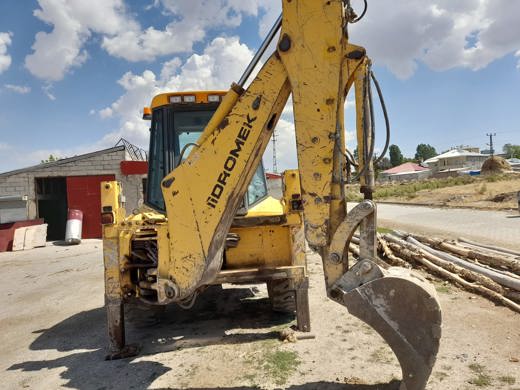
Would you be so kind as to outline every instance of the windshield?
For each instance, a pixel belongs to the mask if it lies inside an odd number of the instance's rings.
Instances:
[[[165,211],[165,206],[161,186],[162,179],[180,163],[180,159],[184,160],[189,156],[190,152],[198,140],[202,132],[211,118],[218,104],[208,104],[201,107],[180,107],[171,105],[155,109],[152,116],[150,143],[149,169],[146,204],[159,211]],[[260,164],[248,188],[247,202],[250,207],[267,196],[267,188],[262,164]],[[185,145],[186,149],[181,155]]]
[[[257,203],[263,199],[267,196],[267,188],[264,170],[261,162],[258,167],[249,185],[248,190],[247,197],[248,203],[248,207],[250,207]]]

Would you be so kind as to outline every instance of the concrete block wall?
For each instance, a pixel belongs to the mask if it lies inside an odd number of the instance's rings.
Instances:
[[[129,213],[142,204],[142,178],[147,175],[134,175],[126,176],[121,174],[120,167],[121,161],[130,159],[126,149],[122,149],[95,154],[91,156],[75,160],[52,163],[47,165],[37,166],[30,170],[26,170],[17,173],[16,171],[11,175],[0,176],[0,196],[11,195],[28,197],[28,212],[29,218],[36,218],[37,212],[35,186],[35,179],[41,177],[58,177],[75,176],[98,175],[108,175],[113,174],[117,180],[122,182],[124,193],[126,197],[126,208]]]
[[[122,190],[124,196],[126,200],[125,207],[127,215],[131,214],[133,210],[138,209],[143,203],[143,179],[147,175],[131,175],[125,176],[120,174],[118,177],[116,174],[116,179],[121,182]]]

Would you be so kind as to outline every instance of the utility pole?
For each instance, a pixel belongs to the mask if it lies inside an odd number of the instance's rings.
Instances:
[[[494,157],[493,137],[497,136],[496,135],[496,133],[487,133],[486,136],[488,136],[490,140],[489,144],[490,148],[491,157]]]
[[[278,173],[277,168],[277,164],[276,145],[276,141],[277,139],[276,128],[273,132],[272,136],[273,152],[273,173]]]

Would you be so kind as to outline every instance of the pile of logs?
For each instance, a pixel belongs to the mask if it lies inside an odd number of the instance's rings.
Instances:
[[[520,252],[494,246],[485,245],[461,238],[452,241],[395,231],[391,233],[378,234],[378,263],[384,267],[395,266],[410,268],[421,268],[439,277],[457,285],[467,290],[481,295],[520,313]],[[350,246],[350,251],[355,255],[359,256],[358,239],[355,235]]]

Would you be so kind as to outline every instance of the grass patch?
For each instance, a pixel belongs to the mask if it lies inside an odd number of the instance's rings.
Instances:
[[[464,176],[449,177],[440,179],[429,179],[412,182],[395,183],[384,185],[376,186],[376,190],[374,194],[374,199],[395,198],[393,197],[412,199],[417,196],[417,192],[425,190],[430,191],[443,188],[465,185],[473,183],[481,184],[477,191],[481,194],[487,193],[487,188],[486,183],[491,183],[499,181],[511,179],[511,176],[505,174],[501,175],[477,176],[464,175]],[[354,188],[347,192],[354,202],[354,200],[361,195],[355,193]]]
[[[439,381],[443,381],[445,379],[449,376],[448,374],[442,371],[438,371],[433,373],[433,376],[439,380]]]
[[[492,175],[488,175],[484,176],[485,181],[490,183],[499,181],[504,180],[504,175],[494,174]]]
[[[391,233],[394,231],[391,229],[382,227],[378,227],[377,230],[377,232],[383,234]]]
[[[474,372],[476,375],[476,377],[470,379],[469,382],[470,383],[478,387],[485,387],[490,386],[492,382],[492,378],[486,373],[485,372],[485,367],[481,365],[476,363],[473,363],[469,365],[470,370]]]
[[[507,376],[502,376],[498,377],[498,380],[503,383],[505,384],[512,385],[516,383],[516,379],[514,377],[506,375]]]
[[[446,294],[450,294],[451,292],[451,290],[449,286],[447,285],[436,285],[435,287],[437,292]]]
[[[441,188],[463,185],[470,184],[479,180],[472,176],[459,176],[457,177],[451,177],[440,179],[431,179],[408,183],[402,183],[379,187],[374,194],[374,199],[383,199],[391,197],[405,197],[409,199],[415,197],[418,191],[427,190],[433,190]]]
[[[358,186],[356,186],[350,190],[347,190],[345,193],[345,197],[347,202],[361,202],[363,199],[363,195],[358,192],[360,191],[355,191],[355,188],[358,188]],[[349,188],[348,185],[347,188]]]
[[[292,351],[277,350],[267,352],[264,356],[264,367],[267,372],[272,378],[277,385],[284,385],[287,381],[291,374],[295,372],[297,368],[301,363],[296,352]]]
[[[248,382],[249,383],[255,383],[257,378],[257,375],[255,374],[246,374],[242,376],[242,378],[243,380]]]
[[[255,345],[248,355],[244,358],[244,362],[249,365],[250,369],[247,373],[240,378],[252,383],[258,382],[261,378],[264,383],[268,378],[278,386],[282,386],[286,383],[290,376],[296,372],[301,362],[297,352],[289,350],[282,349],[282,344],[276,340],[268,340],[253,344]]]
[[[418,196],[417,192],[425,190],[428,191],[449,187],[460,186],[475,183],[477,192],[483,194],[487,192],[487,188],[486,183],[492,183],[500,181],[513,179],[511,178],[515,177],[507,174],[497,174],[493,175],[471,176],[468,175],[438,179],[428,179],[411,182],[398,182],[383,184],[376,184],[376,189],[374,193],[374,199],[381,200],[388,198],[404,198],[410,200]],[[363,200],[363,196],[359,191],[359,184],[351,184],[346,186],[346,191],[345,195],[348,202],[359,202]]]
[[[388,351],[385,347],[381,347],[371,353],[369,357],[369,362],[376,363],[385,363],[387,364],[392,363],[392,360],[388,353]]]
[[[473,363],[468,366],[469,367],[471,371],[479,373],[485,370],[485,366],[475,363]]]

